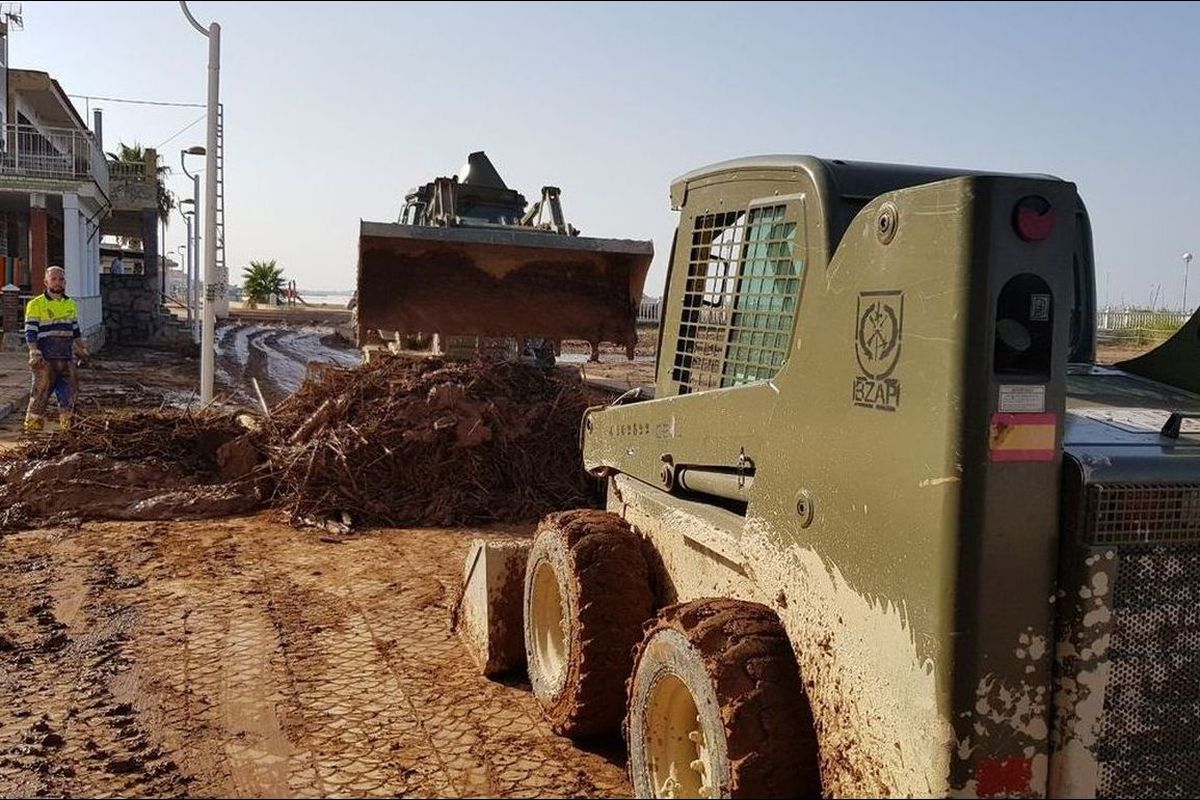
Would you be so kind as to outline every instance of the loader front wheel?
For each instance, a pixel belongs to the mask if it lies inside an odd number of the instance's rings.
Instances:
[[[638,539],[623,518],[595,509],[550,514],[539,525],[527,566],[524,590],[525,645],[531,686],[555,732],[577,738],[618,731],[625,706],[625,686],[644,622],[653,616],[654,603],[649,570]]]
[[[812,716],[788,638],[773,611],[759,604],[722,598],[698,600],[666,608],[646,634],[637,654],[629,691],[629,709],[625,724],[630,777],[636,797],[821,797],[819,762]]]

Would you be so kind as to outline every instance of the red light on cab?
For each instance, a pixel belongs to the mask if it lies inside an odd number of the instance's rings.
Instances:
[[[1016,231],[1023,240],[1030,242],[1041,241],[1049,237],[1053,230],[1055,221],[1055,213],[1048,200],[1041,196],[1035,195],[1030,195],[1019,200],[1014,209],[1013,224]]]

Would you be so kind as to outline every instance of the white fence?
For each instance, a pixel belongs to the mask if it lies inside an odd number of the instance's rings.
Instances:
[[[1185,323],[1190,315],[1183,312],[1172,312],[1122,309],[1099,309],[1097,313],[1097,330],[1110,331],[1131,328],[1158,329],[1177,329]]]
[[[638,313],[637,322],[641,324],[658,324],[661,318],[662,304],[662,298],[643,298],[640,303]]]
[[[1143,343],[1167,338],[1184,324],[1190,317],[1190,313],[1178,312],[1107,308],[1097,310],[1097,339],[1101,342],[1122,343],[1120,342]]]

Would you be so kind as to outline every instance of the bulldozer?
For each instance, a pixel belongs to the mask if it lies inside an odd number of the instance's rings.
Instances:
[[[530,358],[550,366],[563,338],[588,341],[596,358],[602,341],[624,346],[631,360],[637,338],[635,317],[654,248],[650,241],[586,238],[563,217],[559,187],[544,186],[539,200],[527,208],[525,196],[507,186],[484,151],[472,153],[458,175],[438,178],[408,192],[397,223],[361,222],[354,323],[360,347],[385,341],[395,351],[410,337],[432,338],[434,349],[450,357]]]
[[[1154,352],[1110,367],[1096,365],[1094,265],[1089,215],[1074,183],[1044,175],[999,174],[792,156],[759,156],[718,163],[682,175],[669,190],[679,218],[668,275],[654,388],[587,411],[581,429],[584,468],[606,484],[606,508],[558,512],[542,521],[522,563],[522,634],[530,684],[554,730],[578,738],[623,731],[636,797],[931,796],[1196,797],[1200,784],[1200,312]]]

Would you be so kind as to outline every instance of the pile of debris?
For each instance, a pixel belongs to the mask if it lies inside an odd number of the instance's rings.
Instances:
[[[288,510],[294,522],[333,520],[381,526],[451,525],[535,519],[551,511],[594,504],[595,487],[582,470],[578,426],[590,399],[583,385],[571,374],[514,363],[468,363],[392,358],[348,370],[327,370],[272,411],[265,448],[276,484],[275,500]]]
[[[180,410],[109,412],[79,418],[71,430],[33,439],[21,452],[5,456],[0,464],[0,530],[78,519],[198,519],[248,511],[260,505],[265,494],[254,475],[260,458],[253,436],[234,414]]]
[[[71,431],[40,437],[0,463],[0,530],[73,519],[193,519],[245,512],[268,503],[285,509],[293,523],[343,529],[353,526],[443,526],[535,519],[551,511],[595,505],[596,486],[582,471],[578,428],[585,408],[597,399],[572,374],[513,363],[461,363],[393,358],[351,369],[323,368],[265,418],[213,411],[173,410],[118,412],[82,417]]]

